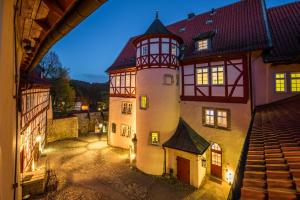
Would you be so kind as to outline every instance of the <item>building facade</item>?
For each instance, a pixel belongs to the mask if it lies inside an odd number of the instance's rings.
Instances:
[[[278,7],[267,9],[263,0],[245,0],[198,15],[191,14],[185,19],[165,27],[157,17],[145,33],[131,38],[113,64],[107,69],[110,79],[109,122],[108,140],[110,145],[128,149],[134,153],[137,168],[146,173],[155,175],[170,174],[175,176],[179,179],[196,187],[200,186],[206,176],[212,176],[231,184],[233,180],[254,111],[256,107],[296,95],[300,92],[300,73],[299,56],[300,51],[298,38],[299,26],[291,26],[285,19],[287,18],[295,24],[299,24],[299,2]],[[290,29],[288,34],[283,30]],[[292,15],[287,9],[293,10]]]

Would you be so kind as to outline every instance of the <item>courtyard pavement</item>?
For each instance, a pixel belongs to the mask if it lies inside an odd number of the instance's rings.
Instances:
[[[135,169],[131,169],[128,157],[128,151],[121,149],[111,147],[107,145],[106,137],[100,137],[94,133],[87,136],[69,140],[59,141],[49,144],[45,150],[46,157],[42,157],[42,161],[48,160],[50,167],[55,171],[58,181],[58,186],[56,190],[39,197],[33,199],[44,200],[109,200],[175,200],[179,199],[194,200],[203,199],[205,200],[226,199],[224,194],[229,188],[226,183],[221,184],[206,180],[200,189],[196,189],[191,186],[182,183],[174,179],[163,178],[155,176],[147,175]]]

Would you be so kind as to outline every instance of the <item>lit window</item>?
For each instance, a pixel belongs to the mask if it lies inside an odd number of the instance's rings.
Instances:
[[[149,54],[148,53],[148,46],[142,46],[142,56]]]
[[[227,128],[228,127],[227,118],[228,120],[227,111],[224,111],[218,110],[217,113],[217,124],[220,128],[221,127]]]
[[[300,72],[296,72],[298,73],[291,73],[291,91],[294,92],[300,92]]]
[[[224,67],[222,66],[218,67],[212,67],[212,84],[215,85],[219,85],[224,84]]]
[[[175,44],[172,44],[171,47],[171,54],[176,56],[177,54],[177,48]]]
[[[207,85],[208,83],[208,68],[197,68],[197,85]]]
[[[151,132],[150,137],[151,135],[151,144],[155,145],[159,144],[159,133],[157,132]]]
[[[148,100],[147,96],[141,96],[140,99],[140,108],[143,109],[147,109],[148,105]]]
[[[131,114],[132,110],[132,103],[130,102],[122,102],[121,111],[122,114]]]
[[[116,80],[116,87],[120,87],[120,80],[121,76],[120,75],[116,75],[118,76],[115,76]]]
[[[122,124],[121,127],[121,136],[123,136],[130,137],[131,131],[131,130],[130,126]]]
[[[212,125],[216,124],[214,122],[215,115],[214,114],[214,110],[212,109],[205,109],[205,124],[208,125]]]
[[[221,157],[221,149],[219,145],[215,143],[213,143],[211,148],[212,150],[212,164],[214,165],[221,166],[222,162]]]
[[[276,81],[275,82],[276,86],[275,90],[276,88],[276,92],[284,92],[286,90],[285,87],[285,73],[276,73],[275,77]]]
[[[112,123],[112,133],[116,133],[116,124],[114,123]]]
[[[208,39],[203,39],[205,40],[200,40],[196,42],[196,47],[198,51],[204,50],[208,49]]]

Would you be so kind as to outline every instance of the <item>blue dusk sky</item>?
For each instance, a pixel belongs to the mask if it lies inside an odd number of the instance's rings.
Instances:
[[[70,68],[71,78],[91,82],[106,82],[108,77],[105,71],[114,61],[130,37],[144,33],[155,18],[155,10],[159,10],[159,19],[166,25],[170,24],[186,18],[188,13],[195,12],[193,13],[198,14],[239,1],[237,0],[148,0],[109,0],[63,38],[54,45],[51,50],[55,51],[59,56],[64,66]],[[266,0],[267,7],[272,7],[296,1],[294,0]]]

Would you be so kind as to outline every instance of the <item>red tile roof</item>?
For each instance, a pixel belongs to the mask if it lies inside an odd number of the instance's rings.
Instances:
[[[266,31],[266,24],[264,18],[264,5],[262,0],[244,0],[215,10],[214,14],[207,12],[196,16],[190,19],[186,19],[170,25],[166,28],[174,34],[180,36],[184,41],[184,43],[187,47],[184,52],[184,59],[195,57],[202,57],[225,54],[250,51],[258,49],[264,49],[269,47],[268,39]],[[135,57],[135,48],[132,44],[132,39],[130,39],[116,60],[108,70],[108,71],[116,69],[125,68],[134,65],[136,63],[127,61]],[[197,37],[200,33],[213,31],[216,33],[212,38],[212,49],[207,51],[197,52],[194,49],[194,42],[193,38]],[[207,20],[212,20],[212,23],[206,24]],[[185,28],[185,31],[180,31],[181,28]]]
[[[271,8],[268,11],[270,25],[272,36],[273,47],[269,54],[267,54],[264,58],[266,62],[274,62],[295,61],[296,57],[300,55],[300,2],[293,3],[277,7]]]
[[[280,101],[258,108],[255,115],[253,125],[250,134],[250,140],[243,181],[243,185],[241,191],[241,199],[300,199],[300,95]]]

